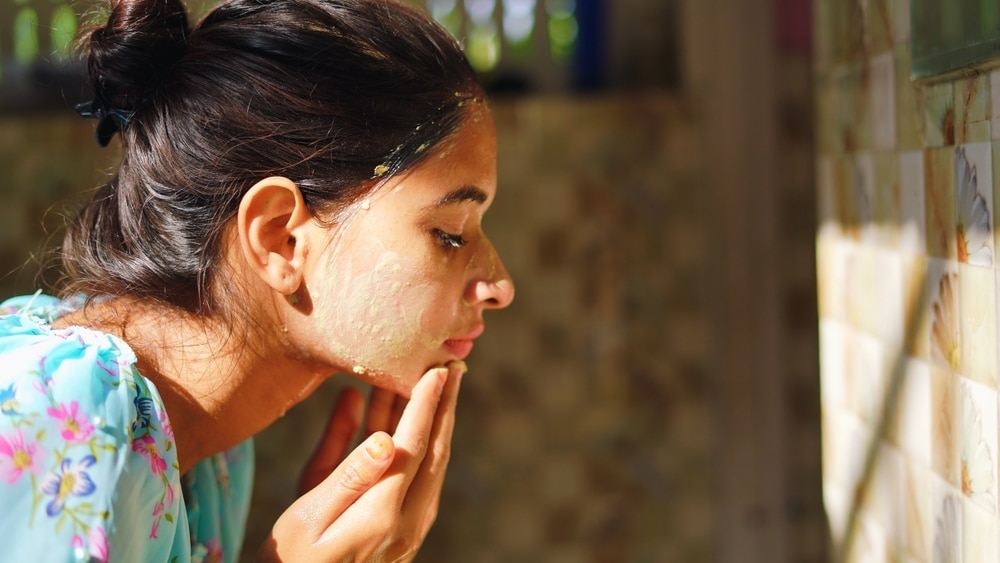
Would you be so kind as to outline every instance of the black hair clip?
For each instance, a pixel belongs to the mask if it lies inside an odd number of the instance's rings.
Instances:
[[[109,109],[105,108],[94,100],[89,101],[78,104],[73,108],[79,115],[85,118],[98,120],[98,124],[96,130],[96,135],[97,141],[101,147],[106,147],[115,133],[121,131],[127,125],[132,113],[121,109]]]

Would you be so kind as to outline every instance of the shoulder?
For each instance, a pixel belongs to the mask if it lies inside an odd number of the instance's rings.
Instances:
[[[3,542],[9,546],[13,536],[13,552],[28,557],[39,546],[29,538],[49,537],[49,549],[87,549],[97,560],[110,549],[118,555],[146,553],[160,535],[172,538],[181,506],[178,469],[169,422],[155,386],[135,370],[135,355],[125,343],[111,335],[78,327],[51,330],[45,317],[24,312],[0,317],[0,439],[0,504],[13,508]]]

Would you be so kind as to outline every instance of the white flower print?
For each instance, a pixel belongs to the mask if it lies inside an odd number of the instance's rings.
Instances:
[[[957,251],[959,261],[984,266],[992,266],[993,258],[990,243],[992,237],[990,213],[985,198],[978,188],[978,173],[976,167],[969,162],[964,148],[960,147],[956,150],[955,161],[956,205],[958,216],[956,226]]]

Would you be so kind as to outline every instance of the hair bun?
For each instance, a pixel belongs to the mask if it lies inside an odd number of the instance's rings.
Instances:
[[[95,103],[108,110],[133,111],[155,90],[169,70],[183,55],[186,48],[189,29],[186,10],[179,0],[111,0],[111,9],[106,25],[93,30],[89,37],[89,72],[95,95]]]

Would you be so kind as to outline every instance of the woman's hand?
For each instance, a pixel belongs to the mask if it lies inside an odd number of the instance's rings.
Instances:
[[[439,499],[449,455],[459,383],[466,368],[463,362],[453,362],[446,368],[431,369],[415,386],[408,403],[385,391],[373,390],[367,427],[371,435],[329,473],[328,469],[346,448],[361,423],[362,399],[356,390],[347,391],[340,397],[321,445],[307,466],[302,486],[310,489],[286,510],[275,524],[270,537],[260,551],[259,558],[265,561],[406,561],[413,558],[436,517]]]

